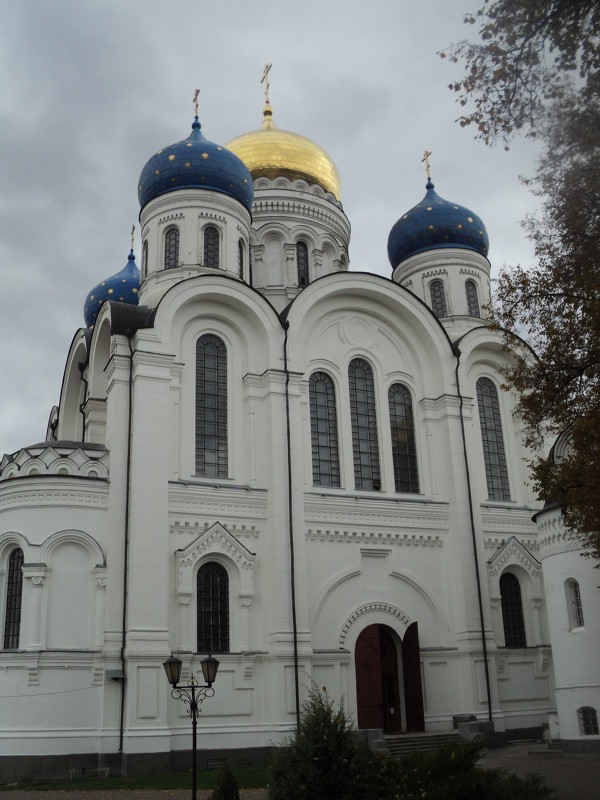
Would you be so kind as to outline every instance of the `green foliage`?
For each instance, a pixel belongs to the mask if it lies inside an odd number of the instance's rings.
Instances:
[[[313,686],[303,707],[298,728],[293,739],[277,750],[272,767],[272,780],[269,794],[270,800],[374,800],[381,797],[384,785],[377,758],[355,738],[351,723],[341,706],[337,711],[326,694]]]
[[[358,742],[342,707],[337,711],[326,694],[313,687],[304,706],[296,735],[277,751],[272,769],[272,781],[269,788],[269,800],[483,800],[550,800],[552,793],[536,775],[523,780],[498,770],[486,770],[476,766],[482,751],[482,744],[462,742],[450,744],[431,754],[416,754],[401,760],[372,753]]]
[[[547,788],[539,776],[530,775],[525,780],[499,770],[488,770],[477,767],[476,763],[482,752],[482,744],[462,742],[458,744],[451,743],[430,754],[415,754],[402,760],[398,772],[394,796],[398,800],[480,800],[548,800],[553,797],[553,792]]]
[[[225,764],[219,771],[217,777],[217,784],[211,795],[212,800],[239,800],[239,790],[237,781],[233,772]]]

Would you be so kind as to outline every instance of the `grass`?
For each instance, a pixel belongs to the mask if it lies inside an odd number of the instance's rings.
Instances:
[[[145,774],[126,777],[92,778],[77,778],[73,780],[31,781],[24,781],[6,786],[0,786],[0,793],[23,789],[40,791],[57,790],[76,790],[81,791],[135,789],[165,790],[174,789],[191,789],[191,771],[184,772]],[[240,788],[267,788],[271,778],[271,770],[269,764],[240,766],[232,768]],[[199,771],[197,775],[197,788],[211,790],[215,788],[218,770]]]

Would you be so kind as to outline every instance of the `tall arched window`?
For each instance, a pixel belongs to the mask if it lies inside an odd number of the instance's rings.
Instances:
[[[569,623],[569,630],[576,628],[584,627],[584,618],[579,585],[577,581],[571,578],[565,582],[565,590]]]
[[[179,266],[179,245],[180,235],[178,227],[169,227],[165,234],[165,251],[164,268],[167,269],[174,268]]]
[[[411,394],[407,387],[397,382],[390,387],[388,395],[395,485],[396,492],[419,493],[419,485],[413,413]]]
[[[298,286],[300,287],[308,285],[309,281],[308,250],[306,244],[303,242],[297,242],[296,247],[297,268]]]
[[[196,457],[195,462],[196,474],[208,477],[226,478],[228,474],[227,421],[227,353],[223,340],[212,334],[205,334],[198,339],[196,347],[196,423],[195,427],[196,445]]]
[[[483,377],[477,381],[477,394],[488,494],[489,500],[510,501],[510,493],[499,406],[497,391],[495,386],[490,379]]]
[[[143,244],[142,255],[142,269],[141,273],[142,277],[142,281],[147,275],[148,267],[148,243],[146,239]]]
[[[24,558],[22,549],[16,548],[11,553],[8,560],[6,602],[3,649],[18,649],[19,645],[22,599],[23,577],[22,570]]]
[[[465,286],[468,314],[473,317],[480,317],[480,313],[477,289],[475,282],[470,279],[466,281]]]
[[[244,243],[242,239],[239,239],[238,244],[238,274],[240,278],[243,278],[244,262]]]
[[[444,317],[448,316],[444,285],[441,280],[433,280],[430,285],[430,293],[432,310],[437,317]]]
[[[207,562],[199,568],[197,576],[197,653],[223,653],[229,651],[229,581],[226,569],[220,564],[216,562]]]
[[[207,226],[204,230],[204,266],[208,267],[217,268],[219,267],[219,232],[217,228],[213,226]]]
[[[337,421],[335,389],[332,379],[325,372],[315,372],[310,376],[309,385],[311,429],[313,485],[319,486],[340,487],[340,481]]]
[[[371,367],[364,359],[358,358],[349,363],[349,384],[354,464],[355,488],[360,489],[380,491],[381,487],[374,382]]]
[[[526,642],[521,590],[518,579],[514,574],[507,572],[502,575],[499,582],[500,586],[501,603],[505,643],[506,648],[526,648]]]

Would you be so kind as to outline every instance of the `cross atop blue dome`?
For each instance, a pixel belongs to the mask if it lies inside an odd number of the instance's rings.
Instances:
[[[253,199],[253,182],[249,171],[242,161],[229,150],[206,139],[202,133],[200,123],[197,115],[192,125],[192,131],[188,138],[160,150],[148,160],[141,173],[138,186],[138,197],[141,208],[160,195],[181,189],[199,188],[223,193],[237,200],[250,212]]]
[[[426,185],[427,192],[422,201],[407,212],[393,225],[388,240],[388,257],[393,269],[411,256],[424,251],[441,248],[462,248],[475,251],[486,257],[489,249],[489,241],[486,229],[480,217],[465,207],[443,199],[435,192],[433,182],[429,178]]]

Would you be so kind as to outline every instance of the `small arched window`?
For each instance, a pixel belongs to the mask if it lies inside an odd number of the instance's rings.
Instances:
[[[212,334],[206,334],[199,338],[196,345],[196,457],[195,462],[196,474],[207,477],[227,478],[228,474],[227,411],[227,352],[223,340]]]
[[[465,286],[467,305],[468,315],[474,317],[480,317],[480,313],[477,289],[475,282],[470,279],[466,281]]]
[[[24,561],[24,556],[21,548],[16,548],[11,553],[8,559],[6,605],[3,649],[18,649],[19,645],[22,598],[23,578],[22,569]]]
[[[217,268],[219,267],[219,232],[217,228],[213,226],[207,226],[204,230],[204,266],[208,267]]]
[[[298,286],[301,287],[308,285],[309,281],[308,250],[306,244],[303,242],[298,242],[296,245],[297,270]]]
[[[165,234],[165,251],[164,268],[167,269],[174,268],[179,266],[179,244],[180,236],[179,229],[175,226],[168,228]]]
[[[488,494],[489,500],[510,501],[510,493],[498,398],[496,387],[490,379],[483,377],[476,382],[477,394]]]
[[[444,317],[448,316],[445,291],[443,282],[440,280],[433,280],[430,285],[430,293],[432,310],[437,317]]]
[[[242,239],[239,239],[238,244],[238,274],[240,278],[243,278],[244,270],[244,243]]]
[[[598,735],[599,731],[597,713],[593,707],[587,706],[578,708],[577,712],[580,734],[583,735]]]
[[[506,648],[526,648],[526,640],[520,582],[513,573],[507,572],[500,577],[500,585],[501,603],[505,643]]]
[[[357,358],[350,362],[348,371],[349,377],[349,384],[354,464],[355,488],[359,489],[380,491],[381,487],[374,383],[372,370],[369,364],[362,358]]]
[[[565,582],[565,590],[569,623],[569,630],[584,627],[584,618],[579,585],[577,581],[571,578]]]
[[[148,266],[148,243],[146,239],[143,244],[142,255],[142,270],[141,272],[142,280],[147,276]]]
[[[313,484],[319,486],[340,487],[340,482],[338,438],[335,387],[330,376],[323,372],[315,372],[310,376],[309,385],[311,432]]]
[[[229,651],[229,579],[226,569],[220,564],[216,562],[207,562],[199,568],[197,576],[197,653],[223,653]]]
[[[412,401],[408,388],[397,382],[390,387],[388,394],[395,486],[396,492],[419,493],[419,485]]]

